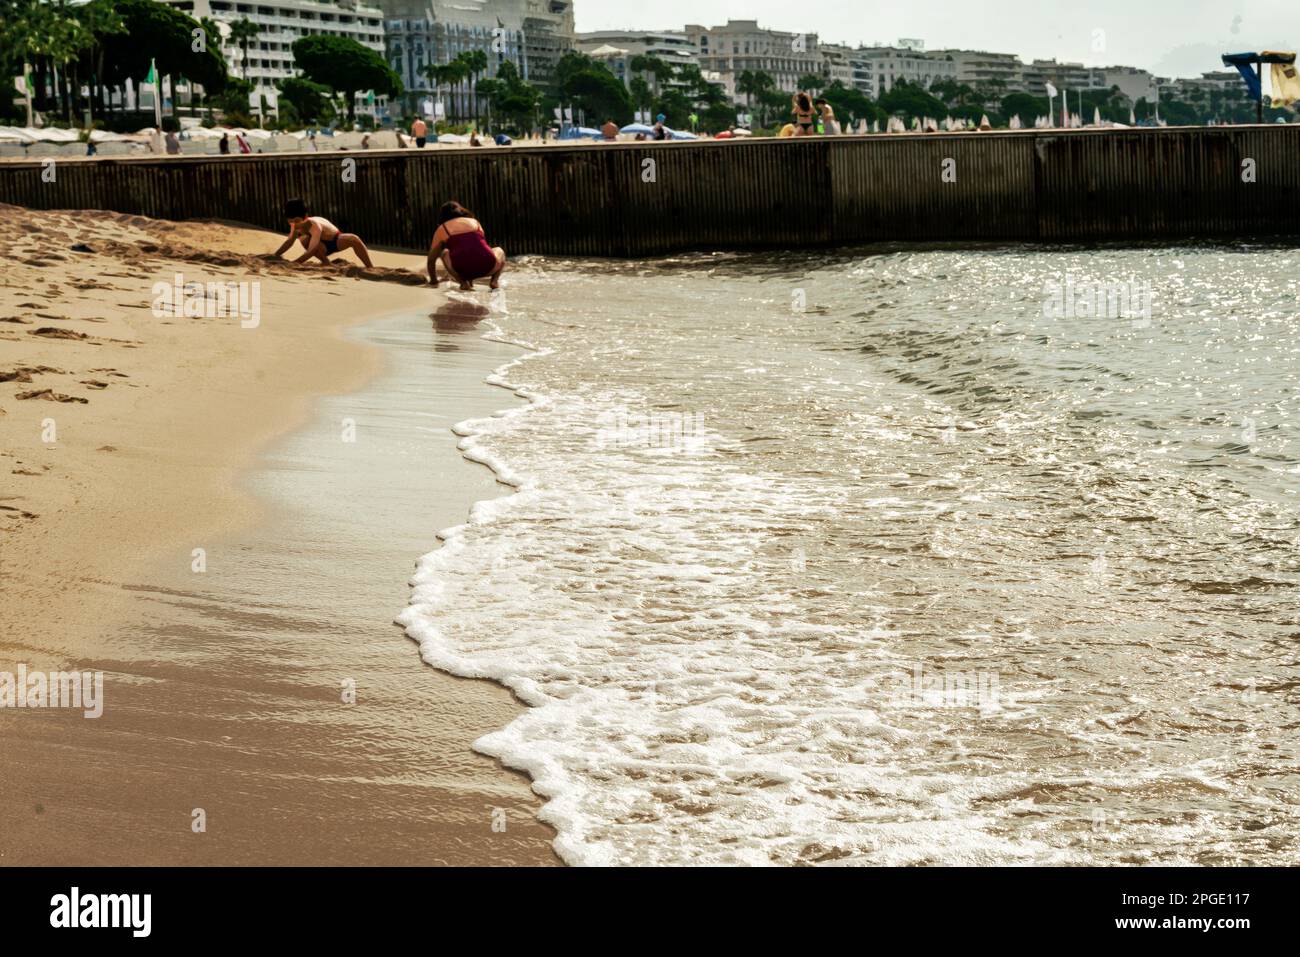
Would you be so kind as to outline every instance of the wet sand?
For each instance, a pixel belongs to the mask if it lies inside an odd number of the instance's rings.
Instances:
[[[556,862],[526,779],[469,750],[474,738],[509,721],[519,706],[498,686],[455,679],[428,668],[391,618],[404,606],[412,563],[436,544],[436,530],[463,521],[471,502],[504,490],[457,454],[449,424],[508,405],[512,398],[481,381],[511,350],[480,339],[473,323],[429,316],[447,294],[393,283],[356,282],[342,270],[301,276],[245,258],[276,238],[256,231],[206,227],[236,252],[228,264],[202,262],[202,269],[235,276],[260,274],[267,320],[255,338],[224,320],[156,320],[147,310],[104,309],[106,298],[139,303],[142,289],[175,266],[170,246],[119,269],[123,277],[105,281],[102,249],[78,268],[43,274],[55,242],[0,288],[0,313],[26,318],[38,308],[67,318],[12,323],[0,340],[0,370],[50,368],[0,392],[0,446],[7,483],[0,540],[0,670],[55,668],[104,671],[104,716],[90,721],[72,710],[0,710],[0,862],[8,864],[525,864]],[[41,321],[105,341],[26,336]],[[59,442],[43,445],[36,434],[42,416],[59,420]],[[91,367],[123,372],[103,388],[83,385]],[[57,219],[59,241],[83,232],[68,214],[38,214]],[[356,328],[345,342],[339,329],[384,309],[394,316]],[[416,257],[377,256],[388,269],[418,269]],[[71,291],[72,283],[115,282],[122,289]],[[85,403],[17,396],[44,389]],[[344,418],[355,422],[355,441],[343,441]]]

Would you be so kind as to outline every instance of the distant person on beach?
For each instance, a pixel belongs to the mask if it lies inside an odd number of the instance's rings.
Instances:
[[[476,131],[470,133],[469,145],[472,147],[481,147],[482,143],[478,136]]]
[[[289,236],[273,255],[279,259],[299,240],[306,249],[294,264],[301,264],[315,257],[328,264],[330,256],[350,248],[366,268],[373,268],[367,247],[356,234],[344,233],[328,220],[319,216],[309,216],[305,202],[295,197],[284,204],[284,214],[290,226]]]
[[[821,132],[830,135],[839,135],[841,130],[834,113],[833,107],[823,98],[819,98],[813,102],[819,113],[821,124]]]
[[[97,148],[95,144],[89,140],[87,140],[86,156],[90,157],[97,155]]]
[[[668,140],[668,134],[665,122],[666,118],[664,114],[658,114],[656,118],[656,122],[653,128],[653,134],[652,138],[655,140]]]
[[[181,155],[181,146],[179,141],[175,132],[170,131],[166,134],[165,141],[166,151],[168,155]]]
[[[318,147],[316,134],[313,132],[309,134],[307,142],[307,150],[313,152],[318,152]]]
[[[605,141],[616,141],[619,131],[618,125],[611,119],[607,119],[605,123],[602,127],[602,134]]]
[[[223,133],[219,143],[219,154],[224,155],[229,155],[230,151],[229,133]]]
[[[360,145],[360,148],[367,151],[370,147],[370,136],[368,133],[364,135]]]
[[[426,143],[427,131],[427,124],[418,116],[411,126],[411,135],[414,137],[417,148],[424,148]]]
[[[795,135],[800,136],[814,135],[814,105],[810,96],[807,92],[800,91],[792,97],[793,111],[796,129]]]
[[[236,142],[239,148],[241,154],[247,155],[252,153],[252,150],[242,132],[236,132]]]
[[[474,280],[490,277],[490,289],[499,288],[500,275],[506,263],[506,255],[502,247],[489,247],[483,229],[472,213],[457,202],[451,201],[444,204],[439,211],[439,226],[435,232],[427,260],[427,266],[431,284],[436,287],[439,283],[437,267],[440,260],[451,279],[455,280],[462,291],[472,291]]]

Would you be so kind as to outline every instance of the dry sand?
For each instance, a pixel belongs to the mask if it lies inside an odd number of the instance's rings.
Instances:
[[[268,502],[240,484],[277,437],[310,422],[315,397],[357,390],[385,365],[382,351],[344,338],[344,327],[390,313],[414,316],[422,334],[439,293],[422,286],[420,257],[375,253],[377,271],[363,279],[357,267],[296,267],[265,258],[281,237],[226,225],[166,223],[105,212],[33,212],[0,205],[0,226],[10,242],[0,298],[0,670],[77,668],[105,671],[105,715],[92,721],[68,710],[0,710],[0,862],[53,864],[202,863],[551,863],[555,860],[526,780],[470,753],[473,738],[506,722],[518,707],[501,688],[433,673],[391,622],[413,559],[435,543],[431,530],[463,520],[465,503],[491,486],[468,465],[444,463],[443,481],[462,486],[403,540],[388,544],[389,530],[301,523],[320,503]],[[237,317],[155,317],[153,286],[179,275],[186,281],[258,283],[261,321],[246,329]],[[194,543],[280,568],[351,586],[313,625],[283,611],[296,601],[291,576],[195,577]],[[466,368],[445,401],[503,405],[481,382],[481,367]],[[340,706],[340,674],[361,688],[360,705]],[[349,466],[301,449],[317,471]],[[366,708],[366,689],[382,689],[382,706]],[[203,832],[192,827],[197,807],[210,822]],[[280,549],[295,526],[311,532]]]

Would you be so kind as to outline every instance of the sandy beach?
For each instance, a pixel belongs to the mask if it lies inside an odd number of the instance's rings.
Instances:
[[[364,279],[353,266],[297,268],[265,259],[281,237],[261,231],[206,223],[173,224],[103,212],[38,213],[0,206],[0,220],[13,245],[0,289],[0,576],[0,668],[103,670],[104,714],[93,721],[67,709],[1,710],[0,861],[9,864],[131,864],[554,863],[549,830],[538,824],[528,780],[469,750],[474,738],[509,721],[520,708],[503,688],[435,673],[390,620],[405,602],[412,563],[436,544],[436,530],[462,521],[471,502],[501,492],[489,473],[460,459],[449,424],[508,405],[509,396],[481,384],[485,374],[513,353],[478,337],[475,309],[422,286],[420,257],[375,252],[378,269]],[[159,310],[156,284],[238,283],[251,309],[230,316]],[[408,472],[383,471],[392,455],[409,453]]]

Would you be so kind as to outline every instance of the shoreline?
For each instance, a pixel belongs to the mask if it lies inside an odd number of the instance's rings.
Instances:
[[[473,845],[469,803],[492,799],[512,810],[501,859],[511,863],[554,863],[546,829],[522,818],[539,803],[519,776],[470,751],[469,743],[517,705],[503,689],[472,685],[427,669],[391,622],[405,600],[389,605],[366,641],[340,641],[334,652],[362,690],[372,677],[393,697],[391,705],[359,715],[324,706],[338,698],[339,678],[311,674],[305,663],[318,639],[292,615],[274,613],[293,596],[293,584],[259,575],[222,579],[234,556],[256,560],[270,529],[293,529],[294,506],[264,494],[279,451],[313,428],[325,403],[369,394],[385,376],[390,357],[365,331],[429,310],[430,297],[398,282],[366,283],[364,314],[350,312],[349,269],[291,269],[255,260],[278,237],[261,231],[203,224],[171,224],[100,213],[39,213],[0,209],[35,245],[0,290],[0,313],[67,315],[0,326],[31,382],[0,396],[0,453],[20,485],[2,501],[0,613],[8,623],[0,656],[31,668],[79,668],[104,672],[104,716],[94,721],[66,711],[0,711],[7,744],[0,781],[0,807],[12,823],[0,864],[493,863]],[[197,279],[226,278],[233,268],[236,279],[259,282],[265,316],[257,330],[219,319],[154,318],[148,312],[148,281],[179,271]],[[319,573],[329,541],[301,548],[299,568]],[[374,253],[381,273],[420,265],[417,257]],[[361,775],[335,764],[372,752],[384,759]],[[68,239],[83,240],[96,251],[80,264],[64,255]],[[39,419],[55,419],[57,443],[32,442]],[[28,338],[40,321],[75,335]],[[88,305],[46,276],[84,288]],[[47,390],[62,398],[24,402],[18,395]],[[340,547],[333,566],[349,569],[355,557]],[[421,816],[417,796],[437,793]],[[409,565],[390,569],[404,587]],[[338,648],[364,650],[353,663]],[[434,546],[432,533],[410,562]]]

